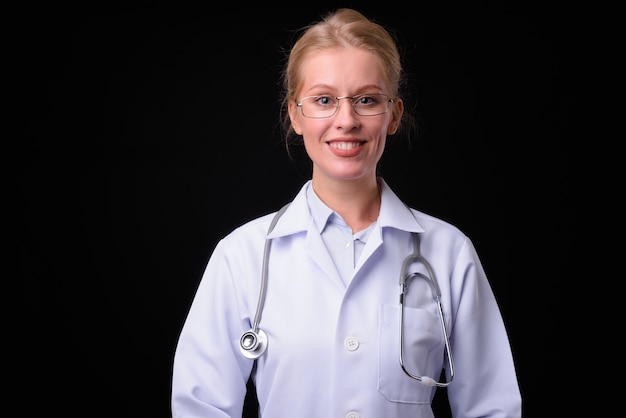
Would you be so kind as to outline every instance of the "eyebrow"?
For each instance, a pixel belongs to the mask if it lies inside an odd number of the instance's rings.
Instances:
[[[317,90],[317,89],[324,90],[334,90],[337,88],[324,84],[317,84],[312,86],[306,91]],[[361,92],[370,89],[375,89],[381,92],[383,92],[383,90],[380,86],[372,84],[370,85],[361,86],[357,91]],[[356,93],[359,94],[363,94],[361,93]]]

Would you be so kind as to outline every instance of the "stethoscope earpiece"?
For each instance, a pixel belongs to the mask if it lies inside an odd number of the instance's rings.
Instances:
[[[267,348],[267,343],[268,341],[266,333],[262,330],[255,331],[252,329],[243,334],[240,339],[240,350],[244,357],[251,359],[257,359],[264,353]]]

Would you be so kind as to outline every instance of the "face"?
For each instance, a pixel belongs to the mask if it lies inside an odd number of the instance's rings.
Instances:
[[[293,127],[296,133],[303,136],[305,148],[313,163],[313,180],[351,180],[367,178],[375,180],[377,164],[385,148],[386,136],[395,132],[398,126],[403,109],[401,100],[390,103],[388,113],[372,116],[360,116],[354,110],[349,99],[341,99],[336,113],[329,118],[319,119],[306,118],[294,102],[289,103],[289,113]],[[309,96],[326,95],[338,97],[356,95],[366,93],[383,93],[393,98],[385,80],[382,69],[377,57],[373,53],[355,48],[333,48],[316,52],[307,57],[302,68],[303,83],[298,92],[297,100]]]

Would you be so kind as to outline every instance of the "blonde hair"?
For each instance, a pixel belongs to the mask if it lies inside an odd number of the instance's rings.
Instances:
[[[396,40],[393,34],[381,25],[367,18],[355,9],[342,8],[332,12],[327,13],[322,19],[303,28],[301,34],[289,52],[282,74],[282,86],[281,121],[288,145],[295,135],[288,114],[288,103],[295,99],[299,89],[302,84],[301,68],[305,59],[312,53],[324,49],[343,46],[350,46],[370,51],[379,58],[387,84],[390,89],[389,94],[394,98],[399,96],[404,83],[404,73]]]

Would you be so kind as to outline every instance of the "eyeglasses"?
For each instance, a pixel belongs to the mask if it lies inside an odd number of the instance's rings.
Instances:
[[[312,96],[308,96],[301,99],[300,103],[296,104],[301,110],[304,117],[311,118],[325,118],[332,117],[337,111],[340,99],[349,99],[353,109],[359,116],[373,116],[383,114],[388,111],[389,103],[395,101],[385,94],[359,94],[361,95],[337,97],[328,95]]]

